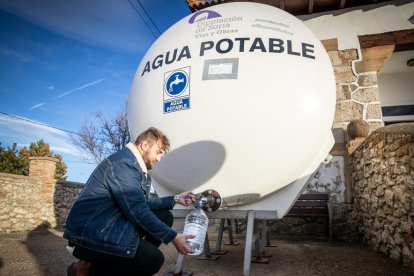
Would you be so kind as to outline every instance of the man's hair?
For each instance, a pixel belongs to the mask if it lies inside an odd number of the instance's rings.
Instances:
[[[168,138],[167,137],[163,132],[158,129],[154,127],[150,127],[139,135],[135,140],[135,144],[138,145],[144,141],[148,141],[150,145],[153,145],[153,143],[160,142],[161,144],[161,148],[166,152],[168,152],[170,147],[170,143]]]

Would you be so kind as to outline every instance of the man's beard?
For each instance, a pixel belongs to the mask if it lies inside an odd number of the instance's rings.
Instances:
[[[147,169],[150,170],[152,169],[152,164],[150,163],[152,163],[148,156],[149,156],[149,152],[144,152],[143,155],[143,159]]]

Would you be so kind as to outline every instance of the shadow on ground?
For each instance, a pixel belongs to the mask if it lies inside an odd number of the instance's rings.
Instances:
[[[0,267],[0,275],[27,276],[35,275],[38,276],[52,276],[66,275],[66,269],[69,264],[75,260],[68,252],[65,247],[68,243],[62,237],[63,233],[50,229],[47,223],[43,223],[33,230],[28,232],[5,234],[0,234],[0,254],[2,261]]]
[[[26,247],[28,251],[35,260],[37,264],[37,268],[41,273],[43,275],[66,275],[62,271],[66,272],[67,266],[71,263],[72,257],[66,249],[67,242],[62,237],[60,232],[50,230],[50,226],[47,222],[40,225],[35,229],[27,234],[26,240],[22,242]]]

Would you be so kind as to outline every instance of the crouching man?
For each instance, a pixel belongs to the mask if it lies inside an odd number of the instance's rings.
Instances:
[[[152,275],[158,272],[164,261],[164,256],[158,248],[162,242],[166,244],[172,242],[178,253],[183,254],[191,253],[191,249],[187,246],[186,240],[194,237],[176,233],[171,227],[173,223],[173,217],[170,211],[177,203],[187,206],[193,203],[196,197],[190,192],[185,192],[179,195],[160,198],[149,198],[151,180],[148,172],[154,164],[160,161],[162,155],[168,151],[170,146],[168,138],[159,130],[155,128],[149,128],[138,136],[135,143],[130,143],[123,149],[111,155],[101,162],[90,176],[83,190],[74,204],[67,219],[64,237],[74,249],[73,255],[80,260],[71,264],[68,268],[68,275],[97,275],[101,276],[110,275]]]

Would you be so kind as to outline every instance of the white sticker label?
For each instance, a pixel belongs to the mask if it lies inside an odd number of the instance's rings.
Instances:
[[[208,72],[208,74],[231,74],[233,69],[233,68],[232,64],[228,63],[230,64],[210,64]]]

